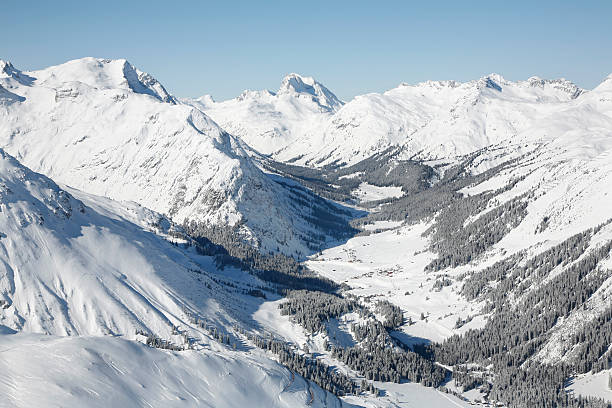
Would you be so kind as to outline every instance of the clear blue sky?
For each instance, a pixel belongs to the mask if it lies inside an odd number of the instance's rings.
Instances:
[[[428,1],[424,2],[394,1],[243,1],[110,1],[38,1],[20,2],[7,0],[0,4],[1,22],[0,58],[11,60],[19,68],[26,70],[41,68],[86,56],[127,59],[139,68],[152,74],[173,93],[180,96],[198,96],[209,92],[218,100],[235,97],[244,89],[277,89],[283,76],[291,71],[314,76],[344,100],[362,93],[383,91],[403,82],[413,83],[429,79],[470,80],[495,71],[514,81],[536,75],[547,78],[565,77],[586,88],[592,88],[612,71],[612,1]]]

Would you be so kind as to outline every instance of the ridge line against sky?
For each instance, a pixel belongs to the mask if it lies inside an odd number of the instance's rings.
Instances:
[[[6,36],[0,48],[0,59],[11,60],[18,69],[33,70],[88,56],[104,58],[125,58],[141,70],[151,73],[174,95],[192,97],[210,94],[217,100],[233,99],[246,89],[277,89],[283,77],[291,72],[312,76],[344,100],[369,92],[383,92],[404,82],[416,83],[428,80],[473,80],[494,72],[510,80],[523,80],[533,76],[545,78],[565,78],[586,89],[594,89],[612,70],[612,1],[571,1],[509,2],[485,1],[453,2],[449,1],[411,2],[314,1],[297,3],[273,1],[261,2],[240,1],[228,2],[167,1],[123,2],[112,0],[97,3],[70,1],[46,2],[35,0],[26,5],[9,1],[2,6]]]

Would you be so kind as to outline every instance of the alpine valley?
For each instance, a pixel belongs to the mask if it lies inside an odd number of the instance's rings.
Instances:
[[[84,58],[30,73],[1,60],[0,66],[0,406],[13,407],[414,407],[465,407],[469,406],[610,408],[612,404],[612,75],[589,91],[563,79],[531,78],[514,83],[495,73],[469,82],[431,81],[341,100],[316,79],[293,73],[282,79],[278,90],[245,91],[235,99],[217,102],[209,94],[193,100],[172,95],[161,83],[125,60]]]

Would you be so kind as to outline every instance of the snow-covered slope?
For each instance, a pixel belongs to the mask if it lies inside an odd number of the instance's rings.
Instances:
[[[0,335],[0,365],[3,375],[0,385],[0,407],[107,407],[111,406],[130,407],[208,407],[212,408],[249,407],[341,407],[340,401],[332,395],[298,377],[293,380],[290,372],[271,360],[239,355],[233,351],[223,354],[190,350],[176,353],[150,348],[139,343],[111,337],[62,337],[17,334],[13,335]]]
[[[208,323],[227,333],[233,323],[249,320],[249,311],[256,308],[257,301],[233,288],[218,283],[227,280],[210,260],[173,245],[162,238],[174,228],[167,219],[134,203],[120,203],[76,191],[68,192],[46,177],[31,171],[0,149],[0,369],[4,373],[0,382],[0,406],[20,407],[33,406],[189,406],[234,407],[248,405],[279,407],[312,406],[340,406],[339,400],[315,385],[295,376],[263,353],[246,349],[233,350],[218,343],[201,327],[194,324],[190,316],[203,316]],[[148,333],[183,347],[188,337],[192,349],[178,352],[154,349],[142,344],[145,338],[136,332]],[[253,279],[246,275],[240,281],[243,286]]]
[[[239,136],[250,146],[262,154],[277,155],[283,150],[296,143],[302,143],[307,135],[315,133],[323,120],[333,115],[344,104],[331,91],[311,77],[306,77],[293,73],[284,78],[278,91],[245,91],[237,98],[216,103],[207,95],[195,100],[184,101],[200,108],[231,134]]]
[[[189,269],[198,267],[176,248],[149,231],[169,232],[170,224],[164,217],[137,205],[127,203],[123,206],[106,199],[82,195],[87,205],[47,178],[22,166],[12,157],[0,150],[0,179],[1,197],[0,228],[2,235],[0,239],[1,261],[0,298],[3,302],[0,324],[11,329],[59,335],[96,335],[109,334],[134,336],[137,329],[167,337],[173,324],[177,325],[186,319],[182,308],[197,300],[193,307],[208,305],[215,311],[214,299],[203,285],[199,285]]]
[[[551,81],[532,78],[526,81],[510,82],[495,73],[479,80],[463,83],[452,81],[430,81],[413,86],[405,84],[382,94],[371,94],[360,96],[345,105],[326,125],[319,142],[323,148],[311,156],[319,165],[337,161],[350,163],[370,156],[391,146],[402,146],[408,157],[415,155],[425,158],[445,158],[468,154],[478,149],[510,139],[518,133],[552,111],[578,97],[583,91],[564,79]]]
[[[222,331],[237,336],[232,326],[237,324],[252,330],[262,299],[245,295],[242,288],[263,283],[242,272],[228,268],[223,272],[216,269],[213,261],[165,241],[174,227],[162,216],[134,203],[122,203],[74,190],[66,191],[45,176],[32,172],[0,149],[0,183],[2,190],[0,214],[1,248],[0,292],[2,299],[0,310],[0,368],[4,374],[0,383],[0,406],[107,406],[114,403],[123,406],[212,406],[329,407],[352,406],[276,363],[270,354],[241,344],[238,350],[217,343],[207,330],[193,323],[191,316],[198,316]],[[439,406],[467,406],[459,401],[417,384],[405,384],[383,399],[355,396],[347,400],[360,405],[385,407],[399,400],[413,402],[435,400]],[[142,345],[144,338],[137,331],[149,333],[183,347],[187,337],[192,349],[181,351],[160,350]],[[383,388],[393,385],[377,384]]]
[[[309,253],[304,238],[321,233],[315,225],[310,225],[304,219],[313,216],[313,209],[299,204],[295,199],[292,190],[275,181],[258,169],[244,152],[237,141],[198,109],[178,102],[153,77],[136,69],[125,60],[108,60],[84,58],[39,71],[23,73],[3,61],[0,80],[0,146],[30,167],[60,182],[88,192],[121,200],[132,200],[168,216],[176,222],[190,221],[225,227],[236,227],[245,239],[265,250],[280,250],[290,254]],[[300,94],[310,91],[320,95],[320,105],[339,103],[318,85],[306,81],[293,84],[290,80],[284,92]],[[336,207],[328,208],[333,213]]]
[[[541,119],[571,103],[586,92],[567,80],[548,80],[532,77],[525,81],[511,82],[496,73],[477,80],[463,83],[452,81],[430,81],[413,85],[404,84],[381,94],[374,93],[358,96],[344,105],[332,104],[333,109],[321,109],[314,98],[309,111],[303,100],[295,98],[295,92],[287,94],[280,91],[276,94],[266,91],[245,93],[236,99],[216,103],[205,97],[200,99],[199,106],[226,129],[241,136],[250,146],[264,154],[272,154],[275,159],[314,166],[336,163],[353,163],[379,153],[392,146],[402,146],[407,158],[418,154],[422,158],[447,158],[470,153],[478,149],[511,139]]]

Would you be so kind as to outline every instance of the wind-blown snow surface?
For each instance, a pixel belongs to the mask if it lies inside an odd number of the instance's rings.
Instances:
[[[194,221],[209,225],[238,226],[243,237],[265,250],[280,250],[286,253],[309,253],[303,237],[320,233],[315,226],[306,222],[313,209],[301,206],[292,199],[287,187],[274,181],[255,166],[242,149],[237,141],[197,108],[179,103],[151,76],[138,70],[124,60],[108,60],[84,58],[39,71],[23,73],[4,61],[0,70],[0,146],[31,168],[63,183],[85,191],[119,200],[132,200],[156,211],[166,214],[175,222]],[[302,85],[307,90],[320,91],[325,104],[339,103],[316,85],[311,86],[306,82]]]
[[[298,377],[292,381],[290,372],[271,360],[242,356],[235,352],[219,353],[192,351],[173,353],[148,347],[136,342],[110,337],[60,337],[20,334],[0,335],[0,368],[3,374],[0,384],[0,406],[13,407],[141,407],[208,407],[212,408],[275,407],[341,407],[341,402],[332,395]],[[312,403],[310,394],[308,390],[312,390]]]
[[[169,244],[125,218],[100,213],[76,199],[49,179],[22,166],[13,158],[0,150],[0,182],[2,198],[0,217],[0,254],[2,273],[0,283],[0,295],[7,305],[0,316],[0,324],[12,329],[61,335],[133,334],[137,328],[167,336],[170,329],[168,325],[175,319],[181,320],[182,296],[188,299],[189,293],[183,293],[183,285],[195,279],[188,274],[189,261]],[[163,218],[141,208],[135,217],[141,222],[163,223]]]

